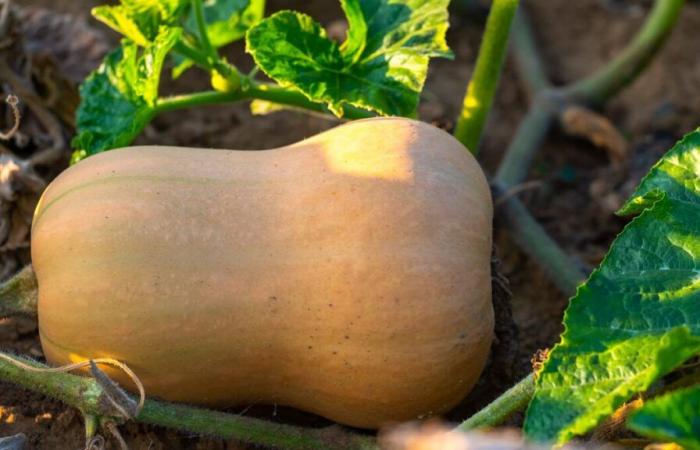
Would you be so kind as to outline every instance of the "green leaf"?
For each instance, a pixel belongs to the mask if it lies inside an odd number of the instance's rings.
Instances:
[[[204,19],[207,25],[207,34],[212,45],[217,48],[228,44],[244,37],[247,30],[263,18],[265,6],[265,0],[205,0],[203,4]],[[185,22],[185,28],[189,31],[196,34],[197,26],[194,14],[190,13]]]
[[[163,28],[153,42],[141,50],[134,41],[124,40],[119,48],[107,55],[99,68],[89,75],[80,88],[81,101],[77,114],[77,125],[78,133],[71,144],[77,149],[73,159],[75,161],[96,153],[118,147],[129,145],[153,117],[155,104],[158,97],[158,86],[164,60],[167,54],[179,38],[182,30],[178,28]]]
[[[236,41],[244,37],[247,30],[263,18],[265,7],[265,0],[206,0],[203,4],[204,19],[207,24],[207,35],[212,45],[217,48]],[[173,58],[175,66],[172,71],[172,76],[175,80],[194,65],[194,61],[180,54],[174,53]],[[198,35],[198,29],[195,16],[191,11],[185,20],[185,29],[191,33],[191,38]]]
[[[630,428],[641,434],[657,440],[674,442],[688,450],[700,450],[700,386],[696,385],[690,388],[676,391],[650,401],[632,415],[627,423]]]
[[[428,2],[421,0],[341,0],[349,25],[347,40],[341,45],[328,38],[324,29],[309,16],[291,11],[279,12],[263,20],[247,32],[247,50],[266,74],[283,86],[297,88],[313,101],[325,103],[333,113],[341,117],[345,103],[387,115],[414,115],[427,72],[430,57],[452,57],[445,39],[448,22],[447,6],[450,0],[436,0]]]
[[[172,56],[172,61],[174,66],[171,71],[171,76],[174,80],[179,78],[182,74],[195,65],[194,61],[184,56],[174,52],[171,56]]]
[[[641,213],[618,236],[601,265],[579,289],[566,311],[564,322],[566,328],[560,343],[553,348],[539,375],[534,396],[527,413],[525,431],[531,439],[562,443],[591,429],[633,395],[646,389],[657,379],[700,351],[700,210],[700,131],[696,131],[679,142],[656,164],[620,213]]]
[[[122,0],[120,5],[110,6],[104,5],[93,8],[92,13],[94,17],[141,46],[147,46],[155,40],[159,33],[162,26],[175,26],[180,13],[188,1],[184,0]]]

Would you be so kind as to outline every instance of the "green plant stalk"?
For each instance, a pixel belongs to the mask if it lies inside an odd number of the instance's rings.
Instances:
[[[192,7],[195,17],[199,39],[204,54],[192,47],[188,49],[186,44],[176,45],[175,51],[189,50],[189,53],[184,55],[191,59],[198,65],[208,71],[213,75],[217,73],[229,81],[232,86],[239,87],[241,82],[241,75],[236,67],[226,62],[226,60],[220,57],[216,48],[212,45],[207,31],[203,8],[202,0],[192,0]]]
[[[559,101],[576,101],[599,106],[634,80],[650,62],[670,33],[678,17],[683,0],[656,0],[652,11],[641,30],[630,45],[612,62],[591,76],[560,91],[565,95]],[[516,198],[509,198],[502,207],[506,223],[517,244],[545,270],[552,281],[567,295],[572,295],[583,275],[561,249]],[[552,115],[546,120],[545,103],[535,102],[533,108],[542,110],[528,113],[529,120],[525,121],[518,130],[516,138],[508,150],[497,175],[496,190],[501,193],[524,180],[536,153],[551,124]],[[527,21],[515,21],[514,32],[521,44],[523,40],[532,43],[513,46],[521,75],[532,92],[539,92],[538,97],[550,92],[541,60],[535,57],[534,37]],[[468,427],[497,425],[501,414],[492,414],[496,405],[515,411],[522,407],[508,400],[512,394],[508,391],[466,422]],[[522,386],[523,380],[515,386]]]
[[[331,114],[329,110],[322,104],[310,101],[303,93],[283,88],[276,85],[264,83],[258,83],[247,88],[229,92],[209,91],[162,98],[158,100],[154,109],[155,114],[197,106],[227,103],[245,100],[256,99],[268,101],[290,107],[322,113]],[[351,120],[373,117],[376,115],[369,111],[347,105],[345,104],[343,117]]]
[[[99,427],[99,418],[93,415],[87,414],[83,414],[86,442],[86,448],[90,440],[97,434]]]
[[[173,51],[192,60],[196,64],[202,68],[208,71],[214,70],[213,64],[209,61],[205,55],[204,55],[198,50],[181,40],[179,40],[173,48]]]
[[[213,435],[228,439],[236,439],[253,445],[295,450],[321,450],[332,449],[365,450],[379,450],[374,438],[348,432],[337,426],[322,429],[298,427],[204,409],[149,400],[145,404],[143,409],[136,419],[139,422],[181,430],[186,430],[200,434]]]
[[[221,92],[213,91],[206,91],[189,94],[177,95],[158,99],[154,108],[154,114],[157,115],[166,112],[200,106],[206,106],[210,105],[230,103],[244,100],[248,98],[241,90],[232,92]]]
[[[656,0],[653,8],[643,27],[630,44],[618,57],[594,74],[567,87],[551,88],[545,74],[541,60],[537,55],[532,28],[522,10],[518,15],[513,26],[514,43],[513,48],[519,71],[531,91],[537,93],[530,111],[519,128],[501,163],[496,176],[498,182],[506,188],[523,182],[526,178],[536,154],[553,121],[568,103],[581,103],[599,106],[633,81],[648,65],[670,33],[679,16],[684,0]]]
[[[480,428],[497,426],[506,421],[512,414],[525,408],[532,397],[534,393],[535,386],[534,375],[531,373],[491,403],[465,421],[458,425],[456,429],[460,431],[468,431]]]
[[[191,3],[197,25],[199,40],[207,57],[211,59],[211,61],[217,61],[219,58],[218,53],[211,43],[207,31],[205,18],[204,16],[202,0],[192,0]]]
[[[631,43],[624,49],[620,55],[600,70],[564,89],[565,95],[573,101],[581,102],[594,106],[602,106],[606,101],[632,82],[648,65],[671,33],[678,19],[685,0],[656,0],[653,8],[643,26]]]
[[[0,318],[21,314],[36,315],[37,311],[38,297],[38,292],[37,281],[32,266],[28,265],[18,273],[8,280],[0,285]]]
[[[551,128],[555,114],[542,96],[538,96],[519,126],[505,153],[494,178],[494,182],[504,187],[515,186],[523,182],[526,178],[538,149],[540,148]]]
[[[476,155],[487,117],[490,111],[507,51],[510,27],[518,7],[520,0],[494,0],[487,21],[474,72],[468,85],[461,112],[455,130],[455,137]]]
[[[524,204],[515,197],[504,200],[502,207],[502,215],[507,222],[514,241],[522,250],[537,262],[550,280],[558,287],[561,292],[570,297],[574,295],[578,286],[585,280],[586,276],[585,272],[577,266],[528,211]]]
[[[240,441],[258,446],[276,447],[294,450],[321,450],[333,448],[355,450],[377,450],[378,448],[373,438],[344,431],[339,427],[321,429],[305,428],[273,423],[262,420],[193,407],[151,400],[146,400],[144,407],[135,420],[144,423],[189,431],[194,433],[212,435]],[[0,379],[14,383],[31,390],[49,396],[80,410],[85,416],[100,417],[104,414],[103,406],[108,401],[102,388],[94,379],[63,373],[32,372],[21,369],[7,361],[0,359]],[[14,357],[25,363],[41,368],[48,367],[29,359]]]
[[[520,7],[513,22],[511,33],[511,42],[512,54],[519,72],[530,92],[532,97],[541,91],[551,87],[551,83],[546,74],[540,53],[537,48],[532,25],[529,17],[523,8]]]
[[[640,74],[660,48],[678,17],[678,12],[684,0],[656,0],[654,7],[641,30],[630,45],[618,58],[595,74],[570,88],[545,88],[541,78],[544,74],[541,61],[533,55],[534,48],[522,42],[535,42],[529,22],[516,19],[513,30],[521,44],[512,46],[515,53],[522,53],[516,57],[516,61],[528,61],[527,64],[517,64],[522,76],[533,92],[539,92],[525,120],[520,126],[499,167],[494,182],[503,193],[523,182],[526,178],[536,154],[553,121],[568,102],[596,103],[615,94]],[[518,245],[542,267],[560,289],[568,295],[572,294],[578,270],[573,262],[565,263],[564,253],[535,220],[520,201],[514,198],[506,202],[502,209],[505,220]]]

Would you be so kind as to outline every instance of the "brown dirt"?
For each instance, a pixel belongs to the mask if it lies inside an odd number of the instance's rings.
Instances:
[[[555,130],[546,142],[530,176],[541,183],[520,195],[540,221],[569,254],[585,265],[595,266],[625,222],[611,214],[650,165],[682,134],[700,125],[700,6],[697,2],[688,2],[675,33],[653,64],[632,86],[610,103],[604,112],[618,126],[633,148],[628,174],[613,170],[605,154],[582,140],[572,139]],[[541,50],[552,78],[557,84],[572,81],[601,66],[621,49],[641,26],[649,1],[578,0],[524,0],[534,19]],[[288,112],[253,118],[243,105],[204,108],[165,115],[155,120],[138,142],[243,149],[271,148],[290,143],[336,125],[335,121]],[[514,314],[521,338],[517,361],[517,376],[528,372],[530,356],[538,349],[551,346],[557,341],[562,313],[568,302],[544,276],[540,270],[514,247],[506,231],[497,223],[495,240],[503,271],[510,281]],[[23,432],[29,436],[30,449],[81,449],[83,426],[79,414],[54,401],[0,382],[0,436]],[[454,16],[449,37],[457,61],[435,61],[420,110],[421,118],[449,127],[459,108],[459,102],[473,65],[482,28],[477,21]],[[487,170],[494,169],[526,109],[527,97],[509,60],[480,156]],[[232,449],[241,447],[235,443],[129,424],[123,430],[132,449]],[[26,319],[0,319],[0,348],[41,357],[34,321]],[[270,2],[270,9],[291,8],[307,11],[328,25],[341,15],[335,2],[278,0]],[[21,4],[41,5],[85,16],[95,1],[53,0],[23,0]],[[207,78],[192,70],[179,81],[166,83],[166,90],[174,92],[207,87]],[[249,63],[239,47],[230,51],[231,59],[246,67]],[[468,400],[466,410],[481,406]],[[268,418],[273,413],[263,410],[260,414]]]

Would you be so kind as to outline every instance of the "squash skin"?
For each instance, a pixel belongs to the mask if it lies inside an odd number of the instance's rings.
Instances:
[[[429,125],[408,119],[382,118],[352,122],[287,147],[255,152],[164,147],[132,147],[96,155],[66,170],[47,188],[36,210],[32,233],[32,258],[39,285],[39,327],[43,350],[49,362],[56,365],[97,357],[112,357],[127,363],[142,380],[148,394],[173,401],[216,406],[277,403],[313,412],[343,424],[366,428],[443,413],[457,404],[473,387],[485,365],[494,333],[490,272],[492,209],[489,187],[477,162],[451,135]],[[119,372],[107,372],[125,386],[131,386]]]

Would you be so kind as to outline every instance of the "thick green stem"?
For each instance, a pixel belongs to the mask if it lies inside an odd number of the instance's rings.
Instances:
[[[457,429],[461,431],[468,431],[480,428],[490,427],[494,427],[503,423],[514,413],[524,409],[534,394],[534,375],[530,374],[492,402],[474,415],[460,424]]]
[[[193,407],[151,400],[147,400],[135,421],[161,426],[186,430],[199,434],[213,435],[229,439],[235,439],[258,446],[276,447],[294,450],[321,450],[326,449],[377,450],[375,440],[371,437],[351,433],[336,427],[321,429],[305,428],[273,423],[262,420]],[[101,386],[94,379],[58,372],[35,372],[22,369],[3,359],[0,359],[0,379],[14,383],[36,392],[55,398],[82,411],[85,415],[98,417],[104,414],[104,405],[109,403]],[[22,362],[40,368],[47,367],[34,361],[22,358]]]
[[[522,76],[536,97],[536,101],[518,130],[500,167],[494,183],[497,195],[503,195],[508,188],[520,183],[525,179],[535,155],[551,125],[553,118],[559,109],[550,100],[557,100],[557,91],[552,91],[536,51],[532,29],[524,17],[519,15],[514,25],[514,53]],[[678,16],[683,0],[657,0],[651,13],[644,26],[632,43],[621,55],[600,71],[562,91],[560,102],[571,101],[599,105],[603,103],[632,81],[646,67],[670,32]],[[502,207],[504,217],[517,244],[543,267],[553,282],[567,295],[573,295],[585,275],[579,270],[519,201],[515,198],[505,198]],[[462,431],[499,425],[514,412],[524,408],[534,394],[534,376],[531,374],[457,428]]]
[[[204,106],[218,104],[230,103],[247,99],[241,90],[233,92],[207,91],[181,95],[166,97],[158,99],[155,109],[155,115],[166,112],[200,106]]]
[[[543,100],[540,95],[533,104],[524,119],[520,124],[502,160],[495,177],[497,183],[505,187],[511,187],[522,183],[526,178],[534,158],[550,130],[554,115],[548,101]]]
[[[519,0],[494,0],[489,15],[474,72],[469,84],[464,98],[462,110],[455,129],[455,137],[476,155],[485,123],[491,107],[500,76],[507,50],[510,27],[518,7]]]
[[[514,58],[520,75],[523,79],[533,97],[539,92],[552,86],[546,74],[542,60],[538,50],[532,25],[528,16],[524,8],[520,8],[517,13],[513,23],[511,34],[512,52]]]
[[[88,443],[95,437],[98,431],[99,427],[99,418],[94,415],[83,413],[86,442]]]
[[[163,98],[158,100],[155,110],[156,115],[163,112],[204,105],[227,103],[251,99],[260,99],[287,106],[326,114],[330,114],[329,110],[321,103],[312,102],[300,92],[287,89],[272,84],[258,83],[245,89],[229,92],[210,91]],[[345,105],[343,117],[349,119],[362,119],[376,116],[373,112]]]
[[[535,48],[533,31],[524,16],[516,19],[513,32],[516,37],[513,49],[521,75],[535,95],[534,103],[508,149],[496,175],[494,183],[502,193],[523,182],[526,178],[536,154],[553,121],[568,103],[583,103],[600,105],[635,79],[648,64],[669,34],[679,14],[683,0],[656,0],[654,7],[640,32],[622,54],[602,69],[589,77],[568,87],[557,89],[550,87]],[[529,213],[522,203],[514,197],[506,201],[502,207],[502,215],[517,244],[541,266],[559,288],[568,295],[574,294],[576,285],[583,279],[583,272],[579,270]]]
[[[523,12],[519,13],[513,27],[514,42],[513,50],[520,74],[537,96],[525,120],[520,126],[505,155],[496,177],[499,184],[506,188],[522,183],[526,177],[536,153],[548,131],[554,118],[562,111],[565,104],[574,103],[601,104],[635,79],[648,64],[659,49],[670,32],[683,4],[683,0],[657,0],[642,29],[621,55],[595,74],[568,87],[557,89],[550,87],[535,47],[533,30]]]
[[[32,266],[28,265],[18,273],[8,280],[0,285],[0,318],[10,316],[22,314],[36,315],[37,311],[38,297],[38,290],[37,281]]]
[[[616,58],[599,71],[575,83],[564,90],[565,94],[575,101],[582,102],[595,106],[599,106],[629,84],[645,69],[671,32],[679,16],[684,0],[656,0],[652,10],[642,28],[635,37],[629,46]]]
[[[192,7],[197,25],[199,40],[208,57],[213,61],[218,60],[218,53],[211,43],[208,35],[206,23],[204,16],[202,0],[191,0]]]
[[[103,389],[93,380],[61,372],[46,373],[42,372],[29,371],[15,365],[4,359],[0,359],[0,380],[14,383],[23,387],[59,400],[69,405],[80,409],[83,413],[97,416],[101,413],[99,402]],[[47,367],[31,359],[16,356],[10,356],[26,364],[39,368]]]
[[[235,439],[255,445],[285,449],[314,450],[337,449],[360,450],[377,450],[378,447],[374,438],[344,431],[339,426],[320,429],[296,427],[289,425],[272,423],[263,420],[234,415],[210,410],[148,400],[136,421],[181,430],[186,430],[200,434],[213,435],[229,439]]]
[[[506,221],[513,239],[522,250],[535,260],[553,283],[567,296],[574,296],[577,287],[587,278],[585,272],[576,265],[528,211],[526,207],[515,197],[505,199],[499,207],[502,215]]]
[[[308,110],[320,113],[332,114],[323,104],[311,101],[299,91],[286,89],[273,84],[257,84],[250,88],[247,93],[250,98],[268,101],[274,103],[300,109]],[[370,117],[375,115],[368,111],[345,106],[343,117],[351,120]]]

